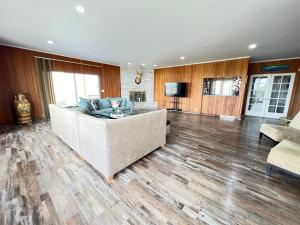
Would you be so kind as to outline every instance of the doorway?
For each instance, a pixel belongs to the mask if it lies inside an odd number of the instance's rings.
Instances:
[[[294,83],[295,73],[285,73],[283,74],[267,74],[251,75],[250,80],[249,88],[248,90],[247,105],[245,113],[247,115],[254,116],[271,118],[275,118],[286,117],[288,110],[292,91]]]

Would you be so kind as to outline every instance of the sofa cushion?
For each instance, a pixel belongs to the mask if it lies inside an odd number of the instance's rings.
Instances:
[[[277,145],[273,148],[271,150],[268,156],[267,161],[267,162],[271,164],[279,167],[286,170],[294,173],[300,175],[300,144],[287,140],[283,140],[282,142]]]
[[[111,108],[111,106],[110,102],[108,98],[103,98],[101,99],[97,99],[98,106],[100,110],[103,109]]]
[[[291,121],[289,126],[299,130],[300,132],[300,110],[296,115],[292,121]]]
[[[300,131],[292,127],[283,126],[279,125],[269,124],[262,124],[261,129],[260,127],[260,132],[264,134],[274,140],[278,142],[280,142],[285,139],[294,141],[299,142],[300,140]]]
[[[92,110],[93,112],[94,110],[91,104],[91,100],[90,99],[86,99],[81,97],[78,99],[80,99],[78,105],[79,108],[86,113],[90,114]]]
[[[127,99],[125,98],[119,98],[120,103],[120,107],[125,107],[127,102]]]

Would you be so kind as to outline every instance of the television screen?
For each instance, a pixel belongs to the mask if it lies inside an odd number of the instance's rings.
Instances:
[[[187,87],[187,83],[165,83],[165,96],[178,97],[186,97]]]

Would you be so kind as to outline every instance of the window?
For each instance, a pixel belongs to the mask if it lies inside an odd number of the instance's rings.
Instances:
[[[69,106],[76,105],[80,97],[91,99],[100,97],[99,95],[100,91],[99,84],[99,78],[97,75],[83,74],[72,73],[56,72],[52,72],[52,74],[56,104],[63,106]]]
[[[203,94],[206,95],[228,96],[239,96],[240,87],[241,79],[240,77],[235,77],[233,78],[208,78],[204,79],[203,86]]]

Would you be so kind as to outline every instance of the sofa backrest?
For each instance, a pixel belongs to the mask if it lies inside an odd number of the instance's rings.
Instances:
[[[80,154],[79,144],[78,123],[77,119],[78,115],[82,113],[78,111],[66,108],[64,108],[51,104],[49,106],[51,120],[51,124],[53,132],[75,151]]]
[[[110,120],[110,123],[107,124],[107,140],[109,148],[109,157],[111,160],[109,167],[110,174],[114,174],[131,164],[137,160],[148,154],[157,148],[165,144],[166,140],[166,127],[167,111],[164,109],[131,116],[116,120]]]
[[[291,122],[289,126],[294,128],[300,130],[300,110],[296,115]]]

